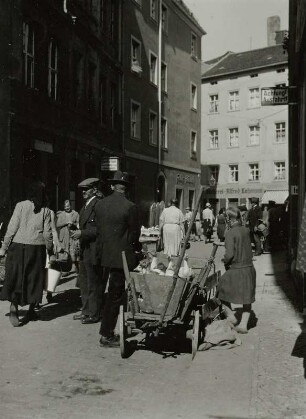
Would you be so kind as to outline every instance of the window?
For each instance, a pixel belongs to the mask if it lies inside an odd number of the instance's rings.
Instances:
[[[229,183],[233,183],[238,182],[238,165],[236,164],[231,164],[233,165],[229,165]]]
[[[260,105],[260,95],[259,88],[251,88],[253,89],[249,89],[249,107],[253,108],[255,107],[259,107]]]
[[[259,145],[259,142],[260,128],[258,125],[254,125],[249,127],[249,141],[250,145]]]
[[[191,131],[191,139],[190,137],[191,144],[190,142],[191,148],[191,157],[196,157],[197,149],[197,133],[195,131]]]
[[[274,165],[274,180],[285,180],[286,176],[285,169],[285,162],[275,162]]]
[[[209,166],[209,183],[212,187],[213,186],[218,182],[219,172],[219,166]]]
[[[197,57],[197,38],[195,34],[191,34],[191,56],[195,57],[196,59]]]
[[[165,63],[161,63],[161,87],[162,91],[167,92],[167,65]]]
[[[258,77],[258,74],[256,73],[252,74],[249,76],[252,78]]]
[[[115,6],[114,2],[111,2],[110,5],[110,15],[109,30],[109,34],[111,41],[114,41],[115,37]]]
[[[286,138],[286,129],[285,122],[278,122],[280,123],[275,123],[275,141],[278,143],[284,143]]]
[[[191,83],[191,108],[195,110],[197,109],[197,86],[195,84]]]
[[[157,57],[153,54],[151,52],[150,57],[150,80],[153,84],[157,85]]]
[[[211,130],[209,131],[210,143],[210,148],[213,149],[217,149],[219,147],[218,140],[218,130]]]
[[[233,92],[229,92],[229,109],[230,111],[234,111],[239,110],[239,91],[231,91]]]
[[[150,111],[149,116],[149,143],[152,145],[157,145],[157,114],[154,112]]]
[[[132,37],[131,44],[131,70],[137,73],[141,73],[142,72],[141,65],[141,44],[139,41]]]
[[[110,111],[111,127],[114,128],[115,128],[116,118],[116,106],[117,90],[117,86],[113,83],[111,83],[110,90]]]
[[[97,110],[96,109],[95,102],[96,82],[96,67],[93,63],[89,63],[88,68],[88,79],[87,94],[88,106],[88,110],[93,111]]]
[[[167,32],[168,30],[168,10],[166,6],[162,5],[162,27],[163,31]]]
[[[48,96],[55,100],[57,99],[57,91],[58,69],[58,50],[56,42],[52,39],[49,43],[48,58]]]
[[[163,118],[161,120],[161,147],[164,148],[168,148],[167,130],[167,120]]]
[[[149,0],[151,1],[150,14],[151,18],[155,21],[157,22],[158,14],[158,1],[156,0]]]
[[[32,89],[34,86],[34,80],[35,50],[35,35],[33,27],[27,23],[23,23],[23,57],[24,63],[23,61],[24,67],[24,84]]]
[[[238,128],[230,128],[229,131],[229,147],[238,147],[239,145],[239,133]]]
[[[219,106],[218,95],[216,94],[214,95],[210,95],[209,98],[209,113],[218,113],[218,104]]]
[[[249,164],[249,175],[248,180],[251,181],[259,181],[259,164],[257,163],[251,163],[253,164]]]
[[[141,115],[141,111],[140,104],[137,103],[132,101],[131,104],[131,137],[135,139],[139,139],[140,141],[140,131]]]
[[[106,108],[106,80],[105,78],[101,78],[99,84],[99,112],[100,120],[101,124],[105,123],[107,119]]]

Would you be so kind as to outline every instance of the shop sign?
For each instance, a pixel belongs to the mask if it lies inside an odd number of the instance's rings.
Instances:
[[[35,150],[41,151],[53,154],[53,144],[51,144],[51,143],[39,140],[35,140],[34,147]]]
[[[220,195],[225,197],[229,195],[246,195],[257,194],[261,194],[263,193],[263,189],[259,188],[255,189],[256,188],[227,188],[223,189],[217,189],[207,194],[218,196]]]
[[[117,157],[109,157],[107,158],[103,158],[101,164],[101,171],[115,171],[119,170],[119,158]]]
[[[194,176],[187,175],[177,174],[176,183],[178,185],[190,185],[194,186],[195,185],[195,181]]]
[[[288,87],[269,87],[267,88],[262,88],[261,91],[261,106],[287,105],[289,101],[288,98]]]

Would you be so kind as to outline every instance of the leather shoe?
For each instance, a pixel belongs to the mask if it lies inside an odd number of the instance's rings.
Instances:
[[[101,334],[100,342],[99,340],[100,346],[105,347],[116,347],[120,346],[120,338],[118,335],[114,335],[112,336],[106,337],[102,335]]]
[[[77,314],[73,315],[73,320],[83,320],[86,316],[87,318],[87,316],[81,313],[79,314]]]
[[[87,316],[89,317],[84,317],[81,321],[82,324],[91,324],[99,322],[99,319],[95,317],[93,317]]]

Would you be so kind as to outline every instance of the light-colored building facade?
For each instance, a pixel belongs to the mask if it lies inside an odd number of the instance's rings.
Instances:
[[[181,208],[193,205],[200,186],[200,149],[201,145],[200,138],[201,110],[200,106],[201,74],[201,38],[204,32],[182,0],[131,0],[123,2],[123,31],[124,47],[123,51],[124,91],[124,138],[125,168],[133,177],[132,197],[140,208],[142,222],[147,223],[150,205],[155,202],[165,201],[166,205],[172,197],[177,197]]]
[[[202,183],[208,187],[205,197],[218,211],[221,207],[244,205],[249,206],[250,197],[258,197],[263,204],[267,204],[269,200],[273,200],[280,204],[284,202],[288,195],[288,113],[287,105],[269,106],[261,106],[261,89],[267,87],[281,87],[288,85],[288,60],[281,44],[269,47],[240,53],[229,53],[211,62],[202,75],[202,149],[201,153],[202,169]]]

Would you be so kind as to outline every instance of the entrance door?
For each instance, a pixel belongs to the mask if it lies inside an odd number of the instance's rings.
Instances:
[[[181,189],[176,189],[176,198],[178,201],[178,208],[182,210],[180,211],[183,211],[183,190]]]

